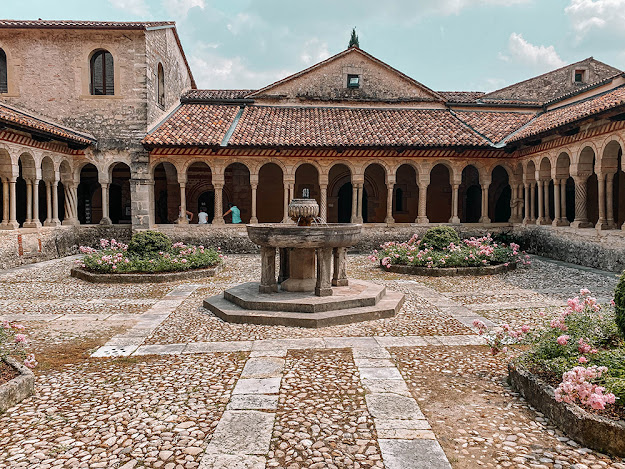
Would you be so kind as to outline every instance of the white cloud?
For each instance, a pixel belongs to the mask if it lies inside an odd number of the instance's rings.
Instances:
[[[139,16],[149,16],[149,9],[147,5],[144,0],[109,0],[109,3],[115,8],[126,11],[134,15]]]
[[[548,70],[564,66],[565,62],[561,59],[552,45],[548,46],[537,46],[532,44],[525,40],[521,34],[511,33],[509,40],[507,54],[499,53],[499,59],[507,62],[511,61],[517,63],[530,66],[537,70]]]
[[[200,9],[204,9],[206,5],[205,0],[163,0],[162,4],[167,12],[173,17],[178,18],[186,18],[190,9],[195,7],[199,7]]]
[[[576,31],[578,40],[582,38],[592,30],[605,30],[612,32],[623,33],[625,30],[625,0],[571,0],[569,5],[564,9],[571,22],[573,29]]]
[[[240,57],[233,57],[227,58],[221,57],[204,49],[203,54],[190,56],[189,61],[199,88],[214,89],[229,89],[234,87],[233,84],[238,88],[244,89],[249,88],[253,89],[265,86],[292,74],[292,70],[275,69],[271,70],[262,70],[256,71],[249,68],[245,63],[244,59]]]
[[[309,66],[324,60],[331,56],[330,55],[327,43],[321,41],[317,38],[313,38],[305,42],[303,46],[303,50],[300,55],[300,60],[304,65]]]
[[[430,9],[431,10],[445,14],[459,14],[464,9],[477,6],[511,6],[517,4],[522,4],[529,3],[533,0],[444,0],[440,1],[434,2]]]

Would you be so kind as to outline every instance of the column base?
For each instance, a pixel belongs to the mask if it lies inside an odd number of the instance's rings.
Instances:
[[[16,221],[10,221],[6,222],[0,223],[0,229],[5,230],[15,230],[19,229],[19,223]]]
[[[417,217],[417,220],[416,218],[415,223],[420,224],[429,224],[429,219],[426,217]]]
[[[479,219],[479,223],[486,224],[490,224],[491,222],[490,218],[486,217],[482,217]]]
[[[328,287],[324,288],[315,287],[315,295],[320,297],[331,296],[333,295],[333,291],[332,288]]]
[[[544,225],[546,221],[544,217],[539,217],[533,222],[537,225]]]
[[[552,225],[552,220],[547,218],[546,218],[539,224],[544,225]]]
[[[348,279],[344,278],[346,279],[333,279],[332,281],[332,285],[335,286],[348,286],[349,284],[349,283]]]
[[[570,224],[571,223],[567,220],[563,219],[557,219],[552,222],[552,226],[558,227],[563,226],[569,226]]]
[[[268,294],[278,292],[278,286],[279,285],[276,284],[272,285],[259,285],[259,293]]]
[[[211,224],[214,225],[225,225],[225,222],[223,218],[214,218]]]
[[[391,224],[395,223],[395,221],[393,217],[386,217],[384,221],[386,222],[384,223]]]
[[[595,225],[595,229],[599,230],[600,231],[613,229],[611,225],[606,221],[597,221],[599,222]]]
[[[61,224],[64,226],[79,226],[80,224],[79,220],[75,219],[65,219],[67,220],[63,220]]]
[[[593,224],[590,222],[586,220],[575,220],[570,226],[573,228],[592,228]]]
[[[258,224],[259,222],[258,223],[258,219],[257,217],[253,217],[251,218],[249,223],[252,224]]]
[[[449,221],[450,224],[460,224],[460,220],[459,217],[451,217]]]
[[[45,220],[43,226],[48,227],[53,227],[58,226],[58,223],[54,220],[50,219],[46,219],[48,220]]]
[[[42,224],[38,221],[32,221],[30,222],[25,222],[23,225],[24,228],[41,228]]]
[[[110,218],[108,217],[103,217],[100,222],[99,224],[102,225],[112,225],[112,222]]]

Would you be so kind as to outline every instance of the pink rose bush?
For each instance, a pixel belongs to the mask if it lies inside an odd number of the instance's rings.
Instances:
[[[452,242],[441,248],[427,244],[415,234],[409,241],[401,243],[392,241],[382,244],[378,250],[374,250],[369,259],[373,262],[379,262],[381,266],[388,268],[392,265],[405,265],[431,268],[440,267],[474,267],[478,266],[517,263],[524,265],[530,264],[529,257],[526,253],[520,250],[520,246],[514,243],[506,244],[495,242],[490,234],[479,238],[472,237],[458,242]]]
[[[543,326],[536,329],[530,338],[531,348],[517,359],[521,365],[542,376],[549,376],[554,380],[561,380],[555,391],[555,397],[559,402],[576,403],[597,410],[603,410],[608,405],[625,406],[625,345],[624,338],[618,328],[613,304],[600,305],[588,289],[582,289],[577,297],[568,299],[566,308],[554,318],[545,322]]]
[[[27,343],[28,343],[26,335],[24,334],[25,328],[23,325],[16,323],[12,323],[8,321],[0,322],[0,360],[10,357],[21,359],[24,365],[30,368],[33,368],[38,364],[33,354],[28,354],[26,350]]]
[[[172,272],[211,267],[222,263],[225,257],[219,250],[202,246],[187,245],[181,242],[174,243],[162,250],[138,252],[129,250],[128,245],[112,239],[111,240],[101,239],[99,245],[99,249],[80,245],[79,251],[84,254],[81,260],[76,261],[77,265],[91,271],[101,273]]]

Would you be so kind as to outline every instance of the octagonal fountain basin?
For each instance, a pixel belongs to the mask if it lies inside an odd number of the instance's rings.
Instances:
[[[248,236],[252,242],[262,247],[285,248],[312,248],[335,247],[350,247],[357,243],[362,233],[362,224],[314,224],[310,226],[301,226],[276,223],[277,224],[265,224],[247,225]]]

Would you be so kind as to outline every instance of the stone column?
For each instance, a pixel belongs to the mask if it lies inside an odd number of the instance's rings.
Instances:
[[[2,184],[3,201],[3,205],[2,210],[3,210],[2,223],[0,223],[0,228],[5,229],[9,226],[9,183],[7,179],[0,179]]]
[[[9,222],[8,222],[10,229],[15,229],[19,228],[19,224],[16,219],[16,200],[17,202],[16,193],[16,178],[9,179],[10,189],[10,197],[9,195],[10,205]]]
[[[257,188],[258,184],[254,183],[255,184],[251,184],[252,198],[252,209],[250,221],[251,224],[256,224],[258,223],[257,212]],[[275,258],[275,254],[274,252],[274,256]]]
[[[223,205],[222,198],[223,184],[213,182],[214,192],[214,217],[212,223],[214,225],[221,225],[225,224],[223,216]]]
[[[490,183],[486,183],[482,184],[481,183],[482,195],[481,217],[479,221],[480,223],[487,224],[491,222],[490,218],[488,216],[488,192]]]
[[[272,247],[261,246],[260,252],[261,254],[261,279],[259,289],[259,293],[270,293],[277,292],[278,288],[276,280],[275,264],[276,248]]]
[[[536,225],[541,225],[545,223],[544,210],[544,191],[543,189],[544,183],[542,180],[538,180],[537,183],[538,207],[538,217],[536,220]]]
[[[358,216],[357,212],[358,202],[358,187],[356,184],[352,183],[352,206],[351,223],[358,223]]]
[[[610,229],[615,229],[616,227],[615,219],[614,214],[614,203],[613,199],[614,185],[614,177],[617,175],[614,173],[608,173],[606,176],[606,213],[607,223]]]
[[[549,207],[550,203],[549,188],[549,181],[543,181],[544,205],[544,224],[546,225],[551,224],[552,220],[550,218],[550,212]]]
[[[317,276],[315,290],[315,295],[320,296],[332,296],[332,254],[333,248],[316,248],[317,262]]]
[[[536,215],[535,211],[536,205],[536,184],[534,181],[530,183],[530,223],[533,224],[536,222]]]
[[[332,286],[347,286],[348,282],[346,270],[346,256],[347,248],[343,247],[339,247],[333,249],[334,260]]]
[[[289,185],[285,182],[283,185],[284,192],[283,197],[283,218],[282,223],[287,223],[289,220],[288,214],[289,196]]]
[[[554,179],[554,219],[552,223],[553,226],[561,226],[561,213],[560,190],[560,179]]]
[[[319,216],[322,222],[327,223],[327,184],[319,184],[320,190],[320,209]]]
[[[295,197],[295,183],[290,183],[289,185],[289,189],[290,195],[289,202],[293,200]]]
[[[524,197],[525,201],[524,208],[525,215],[523,221],[524,224],[529,224],[531,219],[530,210],[531,205],[530,200],[530,184],[526,183],[524,185],[525,192]]]
[[[386,212],[385,223],[389,224],[393,224],[395,221],[393,215],[393,199],[394,185],[395,185],[394,181],[387,181],[387,203]]]
[[[358,183],[358,189],[357,210],[357,223],[363,223],[364,218],[363,215],[363,207],[362,203],[364,188],[364,183],[360,183],[359,185]]]
[[[562,226],[568,226],[569,222],[567,216],[567,197],[566,192],[567,178],[561,180],[560,191],[560,197],[562,221]]]
[[[592,224],[588,221],[587,214],[587,177],[579,176],[574,177],[575,185],[575,218],[571,226],[575,228],[585,228],[592,227]]]
[[[419,189],[418,212],[418,216],[415,223],[421,224],[425,224],[429,223],[427,216],[427,189],[430,183],[422,182],[418,185]]]
[[[42,226],[39,217],[39,187],[40,179],[34,179],[33,182],[33,222],[34,226],[38,228]]]
[[[178,224],[188,224],[186,213],[186,183],[179,183],[180,189],[180,211],[178,220]]]
[[[58,217],[58,181],[53,181],[51,185],[52,193],[52,214],[53,212],[52,221],[55,227],[61,223]],[[108,207],[106,212],[108,223],[110,225],[110,220],[108,217]],[[108,194],[108,183],[107,185],[107,196]]]
[[[448,223],[456,224],[461,222],[458,216],[459,208],[459,184],[452,184],[452,215]]]
[[[25,227],[33,227],[32,210],[33,203],[32,182],[30,179],[26,179],[26,219],[23,225]]]
[[[595,228],[599,230],[606,230],[610,228],[607,222],[606,215],[606,208],[605,185],[606,175],[602,173],[597,173],[598,193],[598,209],[599,214],[597,224],[596,222]]]
[[[44,226],[53,226],[52,221],[52,200],[51,185],[50,181],[44,181],[46,189],[46,219],[44,222]]]

